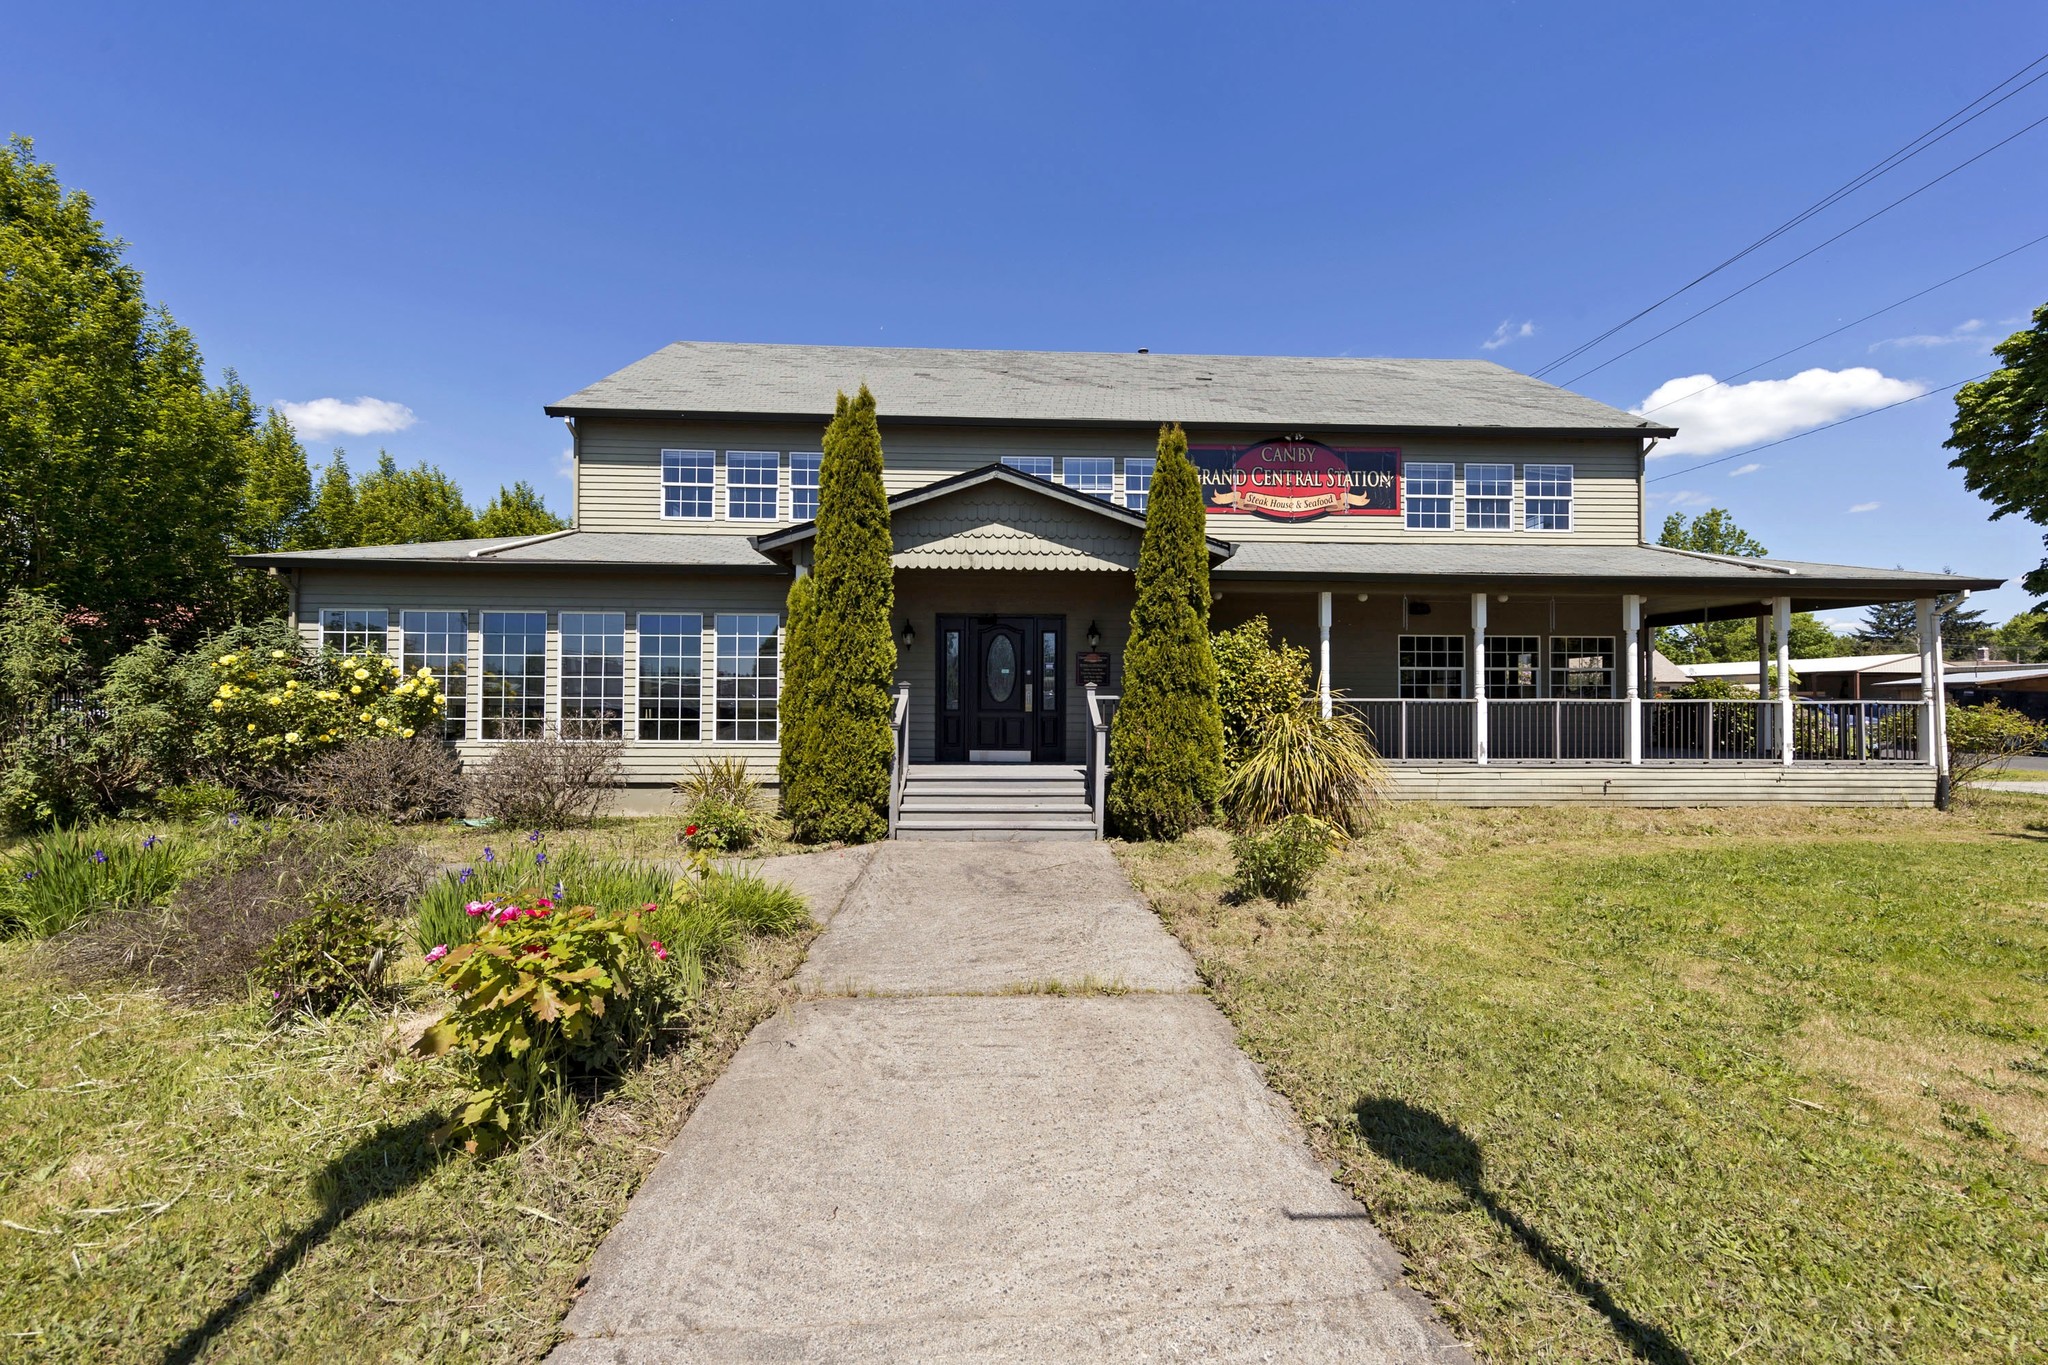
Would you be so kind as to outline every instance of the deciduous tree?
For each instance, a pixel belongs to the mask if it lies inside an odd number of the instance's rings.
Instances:
[[[360,545],[407,544],[472,538],[476,535],[475,519],[458,485],[440,469],[421,463],[409,469],[401,469],[389,453],[380,451],[377,467],[358,482],[355,492]]]
[[[542,498],[527,481],[521,480],[509,487],[501,486],[497,494],[476,519],[475,534],[480,537],[508,537],[541,535],[566,529],[568,523],[548,510]]]
[[[2016,513],[2039,525],[2048,525],[2048,303],[2035,309],[2030,328],[2014,333],[1994,349],[2002,367],[1983,380],[1963,386],[1956,395],[1956,415],[1945,447],[1957,453],[1950,466],[1963,470],[1965,486],[1994,505],[1993,519]],[[2048,592],[2048,560],[2023,580],[2029,592]]]

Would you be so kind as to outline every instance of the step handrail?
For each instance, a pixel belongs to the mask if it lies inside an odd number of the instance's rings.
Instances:
[[[908,718],[910,706],[910,685],[906,682],[899,685],[892,716],[892,750],[889,775],[888,836],[893,839],[897,834],[908,767]]]
[[[1100,695],[1096,684],[1088,683],[1084,689],[1090,724],[1087,755],[1087,799],[1093,816],[1095,837],[1099,840],[1104,837],[1106,788],[1108,769],[1108,741],[1109,721],[1103,710],[1103,703],[1117,703],[1121,698],[1117,695]]]

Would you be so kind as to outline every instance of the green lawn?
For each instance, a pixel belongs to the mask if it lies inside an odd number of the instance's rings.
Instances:
[[[1228,846],[1212,831],[1175,845],[1120,847],[1126,868],[1191,950],[1247,1049],[1306,1122],[1313,1142],[1406,1256],[1412,1277],[1486,1360],[2008,1361],[2048,1358],[2048,798],[1987,794],[1962,811],[1477,811],[1399,807],[1324,873],[1314,896],[1297,907],[1227,903]]]

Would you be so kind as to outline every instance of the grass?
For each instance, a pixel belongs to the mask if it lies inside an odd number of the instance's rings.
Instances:
[[[1247,1049],[1305,1121],[1312,1142],[1405,1255],[1411,1276],[1485,1360],[2040,1361],[2048,1313],[2048,800],[1986,793],[1958,812],[1818,810],[1647,811],[1398,809],[1329,865],[1299,906],[1227,902],[1228,849],[1210,830],[1177,845],[1121,847],[1126,868],[1193,954]]]
[[[0,935],[40,938],[61,932],[97,909],[135,909],[162,903],[194,860],[190,839],[161,837],[138,829],[101,825],[81,829],[52,831],[0,857]]]
[[[550,1348],[588,1257],[700,1094],[754,1025],[794,996],[787,983],[811,936],[744,937],[703,989],[681,1041],[577,1114],[563,1114],[513,1154],[483,1164],[433,1149],[425,1138],[462,1085],[452,1066],[413,1058],[404,1047],[425,1016],[362,1011],[273,1031],[253,1004],[180,1010],[154,991],[77,989],[46,972],[48,950],[23,942],[0,944],[10,989],[0,1000],[0,1335],[0,1359],[88,1361],[537,1360]],[[414,981],[411,1007],[432,1005]]]

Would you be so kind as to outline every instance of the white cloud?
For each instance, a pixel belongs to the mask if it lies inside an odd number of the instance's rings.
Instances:
[[[1945,334],[1916,334],[1884,339],[1872,344],[1868,349],[1873,352],[1883,348],[1931,348],[1966,343],[1988,351],[1992,341],[1981,333],[1985,325],[1982,319],[1969,319]]]
[[[1746,463],[1729,472],[1729,477],[1737,477],[1747,475],[1759,471],[1763,466],[1758,463]]]
[[[1882,505],[1879,501],[1869,501],[1855,504],[1848,508],[1849,514],[1857,514],[1869,512],[1879,509]]]
[[[1680,490],[1667,493],[1652,493],[1651,501],[1664,503],[1673,507],[1700,506],[1708,505],[1712,500],[1708,495],[1694,490]]]
[[[1532,337],[1536,332],[1536,328],[1532,320],[1525,320],[1517,323],[1510,319],[1501,322],[1496,328],[1489,339],[1481,343],[1482,348],[1489,351],[1501,348],[1515,341]]]
[[[573,448],[563,450],[556,467],[556,473],[557,477],[567,480],[573,481],[575,472]]]
[[[403,431],[416,423],[416,416],[410,408],[400,403],[365,396],[352,400],[325,397],[303,402],[281,402],[277,406],[302,438],[317,440],[338,436],[358,437]]]
[[[1710,374],[1685,375],[1664,382],[1632,410],[1678,428],[1679,435],[1654,449],[1653,459],[1675,455],[1708,455],[1746,445],[1766,442],[1925,393],[1925,384],[1888,377],[1872,367],[1855,367],[1836,371],[1814,368],[1781,380],[1762,380],[1733,385],[1718,385]]]

